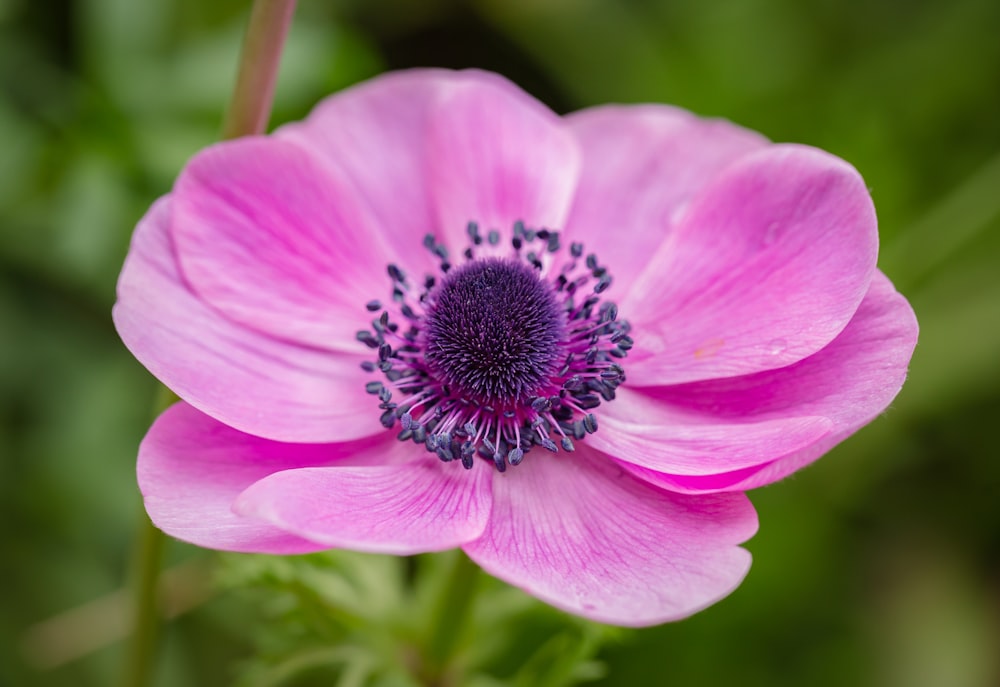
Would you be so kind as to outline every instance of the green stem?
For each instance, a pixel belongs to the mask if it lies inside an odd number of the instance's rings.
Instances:
[[[254,0],[241,54],[237,80],[223,127],[223,138],[231,138],[264,133],[269,119],[281,54],[297,0]],[[166,539],[162,532],[154,526],[143,510],[132,574],[132,583],[134,590],[133,631],[125,662],[123,687],[144,687],[149,684],[161,614],[160,609],[159,584]],[[160,387],[155,406],[156,416],[177,400],[176,396],[164,387]]]
[[[123,682],[124,687],[142,687],[148,683],[154,657],[160,618],[159,580],[166,539],[162,532],[152,524],[143,508],[140,514],[139,531],[136,536],[135,556],[132,564],[131,581],[133,589],[132,622],[133,629],[127,654]],[[178,399],[167,387],[159,386],[154,403],[154,418]]]
[[[296,0],[255,0],[245,36],[237,79],[223,128],[222,136],[227,139],[264,133],[269,119],[281,55],[296,4]]]
[[[159,578],[165,543],[165,538],[162,532],[153,525],[143,510],[141,517],[140,530],[137,534],[137,542],[135,558],[133,565],[133,631],[126,660],[123,682],[124,687],[142,687],[148,683],[154,657],[160,617]]]
[[[457,642],[463,635],[465,624],[472,607],[478,580],[479,567],[460,550],[455,552],[452,565],[436,603],[431,619],[430,634],[425,656],[429,684],[437,684],[447,667]]]

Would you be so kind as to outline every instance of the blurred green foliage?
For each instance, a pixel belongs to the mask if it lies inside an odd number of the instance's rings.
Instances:
[[[503,678],[537,649],[545,651],[530,670],[557,671],[559,657],[578,652],[600,685],[783,685],[895,687],[989,687],[1000,683],[1000,457],[993,423],[1000,413],[1000,4],[993,0],[719,0],[482,0],[470,3],[441,0],[344,0],[334,3],[301,3],[276,92],[275,123],[302,116],[323,95],[385,69],[418,65],[477,66],[502,72],[561,112],[607,101],[663,101],[733,120],[778,139],[819,145],[853,162],[865,176],[880,212],[883,268],[913,302],[923,329],[908,384],[887,415],[794,479],[754,493],[762,530],[749,545],[757,560],[745,584],[726,601],[680,624],[600,635],[550,610],[526,605],[520,655],[492,654],[494,674]],[[0,546],[0,685],[113,685],[122,660],[122,593],[140,513],[133,471],[136,446],[148,423],[155,384],[119,344],[109,318],[116,278],[133,224],[194,151],[216,139],[235,70],[247,5],[233,0],[0,0]],[[200,565],[209,555],[175,543],[167,550],[185,605],[164,631],[156,687],[231,684],[253,650],[252,623],[282,616],[244,588],[280,573],[292,581],[326,559],[223,566],[225,587],[245,585],[242,592],[202,591],[184,566]],[[267,670],[265,649],[243,675]],[[537,684],[524,672],[518,684]]]

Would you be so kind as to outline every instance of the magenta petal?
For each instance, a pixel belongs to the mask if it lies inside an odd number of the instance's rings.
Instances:
[[[757,420],[753,417],[722,419],[707,412],[699,412],[678,404],[666,403],[653,396],[627,389],[620,389],[615,400],[600,415],[600,431],[587,439],[589,445],[620,460],[671,475],[709,475],[758,466],[779,456],[810,446],[831,433],[834,423],[826,417],[816,416],[781,417]]]
[[[579,175],[580,152],[576,142],[559,118],[545,107],[502,78],[479,72],[463,72],[461,81],[436,103],[429,131],[427,161],[430,187],[438,213],[438,227],[453,249],[467,244],[465,229],[469,221],[477,221],[484,230],[496,228],[508,231],[515,220],[523,220],[531,226],[563,227]]]
[[[233,501],[247,486],[276,471],[308,465],[327,464],[338,457],[338,451],[327,445],[301,445],[272,442],[239,432],[210,418],[184,403],[178,403],[163,413],[151,427],[140,447],[137,466],[137,476],[147,512],[155,525],[171,536],[205,547],[224,550],[286,554],[320,550],[325,546],[288,533],[270,524],[236,515],[231,509]],[[362,445],[344,445],[341,451]]]
[[[688,413],[712,418],[722,426],[736,421],[758,423],[783,422],[793,418],[824,417],[831,423],[831,432],[805,447],[786,453],[775,446],[770,454],[761,451],[759,465],[737,469],[720,459],[713,474],[693,475],[672,471],[665,474],[629,468],[652,482],[673,489],[689,492],[749,489],[777,481],[813,461],[882,413],[901,389],[917,338],[917,322],[910,306],[881,273],[876,273],[869,292],[846,329],[823,350],[792,366],[742,377],[643,390],[651,404],[657,404],[676,413]],[[615,453],[614,447],[606,447],[608,453]]]
[[[407,462],[359,467],[324,467],[294,469],[273,474],[250,486],[237,500],[235,509],[239,513],[327,546],[348,548],[361,551],[406,555],[454,548],[480,536],[486,525],[492,500],[489,484],[493,473],[484,463],[469,472],[456,463],[445,463],[408,443],[399,442],[392,439],[385,453],[405,451],[415,459]]]
[[[212,146],[198,154],[184,169],[173,190],[172,233],[182,273],[198,296],[231,318],[263,332],[316,347],[347,351],[362,350],[352,335],[369,320],[363,304],[390,291],[382,236],[371,229],[372,221],[355,201],[353,187],[331,167],[319,164],[298,146],[276,138],[245,138]]]
[[[383,432],[374,409],[365,401],[363,389],[370,376],[360,369],[361,356],[333,353],[271,337],[233,322],[208,306],[192,292],[180,274],[170,233],[171,199],[161,198],[138,224],[118,285],[118,299],[113,312],[114,322],[125,344],[141,363],[183,399],[222,422],[253,434],[285,441],[341,441]]]
[[[671,232],[691,197],[736,159],[767,144],[767,138],[723,120],[702,119],[684,110],[663,105],[598,106],[571,114],[566,119],[583,151],[583,168],[566,231],[566,240],[583,242],[589,251],[593,250],[614,274],[615,293],[624,294]]]
[[[389,239],[387,259],[404,263],[410,268],[430,269],[434,264],[429,251],[420,250],[420,241],[425,234],[436,230],[437,219],[432,204],[425,167],[428,123],[433,102],[444,94],[450,86],[463,79],[462,73],[436,69],[414,69],[383,75],[331,96],[317,106],[305,121],[284,126],[275,133],[277,137],[296,142],[325,164],[344,170],[357,198],[364,202],[377,220],[377,230]]]
[[[696,497],[669,493],[636,480],[583,445],[573,454],[529,455],[523,465],[494,477],[494,511],[483,537],[463,547],[470,557],[488,572],[559,608],[602,622],[631,626],[643,626],[683,618],[723,598],[739,585],[750,566],[750,554],[737,546],[754,534],[757,525],[756,514],[743,494],[722,494]]]
[[[868,289],[874,272],[877,249],[876,218],[864,181],[850,165],[829,154],[804,146],[776,145],[742,158],[693,200],[673,234],[622,302],[622,310],[637,327],[637,344],[629,366],[630,380],[641,385],[659,385],[740,375],[782,367],[802,359],[826,345],[846,326]]]

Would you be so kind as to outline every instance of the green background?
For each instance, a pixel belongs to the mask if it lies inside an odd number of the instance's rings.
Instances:
[[[728,599],[689,620],[656,628],[601,634],[604,643],[581,651],[604,665],[600,685],[692,685],[994,687],[1000,683],[1000,393],[1000,4],[994,0],[722,0],[537,0],[306,2],[299,8],[282,67],[273,122],[299,118],[325,94],[387,69],[420,65],[485,67],[503,73],[561,113],[602,102],[668,102],[757,129],[774,140],[816,144],[850,161],[863,173],[878,207],[882,242],[880,265],[916,308],[922,332],[906,387],[886,415],[803,473],[752,494],[762,528],[749,545],[756,559],[747,581]],[[0,0],[0,614],[0,685],[114,685],[123,659],[124,592],[141,510],[133,476],[136,447],[150,419],[155,384],[119,343],[109,318],[116,278],[135,222],[195,151],[216,139],[231,87],[248,7],[228,0]],[[255,597],[211,585],[210,554],[172,542],[166,551],[186,610],[166,626],[153,682],[158,687],[217,685],[234,683],[265,626],[253,624]],[[537,609],[520,620],[525,643],[547,626],[578,627],[554,612]],[[228,561],[228,588],[254,564]],[[314,674],[286,684],[334,684]],[[517,666],[494,662],[500,680]]]

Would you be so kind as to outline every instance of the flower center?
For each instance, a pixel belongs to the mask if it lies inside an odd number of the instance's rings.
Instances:
[[[562,253],[557,231],[528,229],[519,221],[514,226],[508,255],[502,256],[499,231],[492,230],[483,238],[475,222],[468,225],[470,244],[463,254],[466,262],[453,269],[446,250],[432,234],[425,237],[423,245],[439,259],[440,278],[430,274],[416,284],[396,264],[386,268],[392,283],[392,304],[385,309],[379,301],[370,301],[366,307],[371,313],[381,311],[369,330],[358,331],[357,339],[377,352],[377,360],[363,362],[363,369],[382,372],[385,381],[368,382],[367,391],[378,396],[382,424],[388,429],[400,424],[399,439],[420,444],[444,461],[458,460],[471,469],[477,456],[492,461],[501,473],[509,465],[517,465],[537,445],[553,452],[574,450],[574,442],[597,430],[597,417],[589,411],[615,398],[615,390],[626,378],[620,363],[632,346],[629,323],[618,319],[616,305],[601,298],[612,279],[593,253],[584,258],[583,244],[571,244],[568,256]],[[482,249],[490,255],[476,257]]]
[[[442,383],[464,390],[469,400],[507,410],[538,394],[556,371],[560,361],[565,317],[549,284],[540,279],[538,271],[521,261],[492,257],[469,262],[448,273],[442,284],[432,293],[425,320],[426,330],[424,358],[429,368]]]

